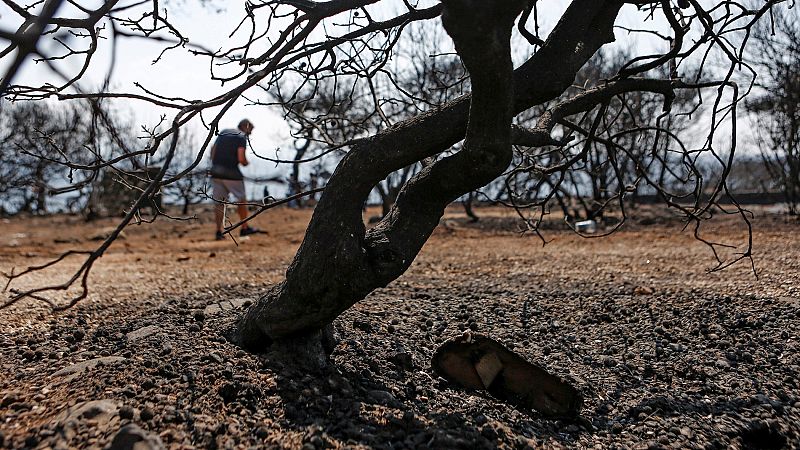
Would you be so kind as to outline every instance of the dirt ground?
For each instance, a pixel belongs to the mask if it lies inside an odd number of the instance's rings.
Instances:
[[[332,356],[333,364],[322,374],[305,374],[271,354],[252,355],[227,342],[221,333],[238,312],[280,278],[300,242],[311,211],[281,209],[262,214],[255,223],[269,233],[237,240],[214,241],[210,210],[199,210],[197,220],[131,225],[92,271],[89,297],[67,312],[53,313],[41,302],[27,301],[0,312],[0,448],[120,448],[139,439],[140,448],[464,448],[799,448],[800,436],[800,222],[762,212],[754,220],[755,277],[748,262],[712,274],[713,254],[676,220],[634,221],[609,238],[585,239],[560,229],[545,229],[546,246],[535,236],[518,234],[511,212],[481,207],[482,221],[471,225],[457,208],[449,213],[406,275],[353,307],[336,322],[341,341]],[[579,387],[585,399],[580,421],[552,420],[512,407],[485,394],[460,390],[432,372],[429,361],[438,344],[469,329],[493,338]],[[67,249],[91,249],[114,220],[85,223],[81,218],[60,216],[0,221],[0,272],[45,263]],[[56,266],[15,282],[11,288],[22,289],[62,282],[83,262],[77,255]],[[708,228],[707,238],[739,245],[737,249],[719,249],[728,256],[741,249],[747,237],[743,224],[729,217]]]

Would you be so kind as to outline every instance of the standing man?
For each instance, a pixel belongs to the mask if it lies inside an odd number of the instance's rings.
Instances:
[[[216,233],[216,240],[223,240],[223,223],[225,206],[223,202],[228,201],[229,195],[232,194],[237,204],[238,214],[241,220],[245,220],[248,215],[243,177],[238,165],[246,166],[249,164],[246,158],[247,137],[251,134],[254,127],[250,120],[244,119],[238,123],[238,130],[228,129],[221,131],[211,149],[212,166],[211,171],[213,190],[213,198],[217,203],[215,207]],[[240,230],[240,237],[260,232],[257,228],[251,227],[245,221]]]

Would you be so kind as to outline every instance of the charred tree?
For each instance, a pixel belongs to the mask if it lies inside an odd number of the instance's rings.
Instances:
[[[699,235],[701,221],[714,217],[720,197],[731,197],[726,181],[735,148],[719,148],[736,141],[736,107],[748,90],[733,81],[743,72],[745,45],[753,27],[783,0],[761,0],[751,9],[729,0],[711,2],[660,0],[572,0],[543,40],[539,35],[537,0],[447,0],[425,7],[406,1],[398,14],[379,7],[379,0],[271,1],[247,9],[245,23],[275,28],[248,34],[241,26],[226,38],[242,36],[247,44],[211,50],[189,40],[159,12],[159,2],[131,5],[141,16],[108,0],[96,9],[82,10],[80,18],[55,17],[49,7],[36,14],[8,0],[25,31],[6,34],[17,57],[0,82],[0,96],[12,99],[84,101],[92,105],[92,129],[109,129],[113,151],[107,152],[88,142],[82,158],[60,156],[52,161],[80,175],[61,191],[88,187],[104,169],[131,175],[157,158],[162,164],[157,172],[142,178],[146,186],[136,185],[137,197],[114,232],[93,251],[68,251],[51,264],[76,256],[85,260],[65,283],[13,291],[1,308],[28,298],[46,302],[56,310],[68,308],[86,297],[90,270],[128,224],[141,219],[137,210],[197,169],[231,107],[245,97],[260,105],[281,107],[293,125],[293,137],[315,141],[300,159],[259,156],[276,164],[315,163],[306,191],[260,205],[254,216],[271,208],[323,192],[299,249],[283,279],[238,319],[236,333],[242,345],[257,351],[270,346],[306,356],[308,365],[322,365],[328,327],[337,316],[378,287],[387,285],[407,270],[436,226],[448,204],[502,176],[522,191],[497,202],[513,207],[533,232],[553,197],[566,212],[578,207],[571,196],[587,191],[584,174],[600,174],[603,181],[595,193],[605,205],[615,200],[623,210],[625,195],[641,186],[659,194],[665,205],[681,212],[699,240],[711,248],[719,270],[751,256],[752,238],[730,260],[719,257],[720,245]],[[157,41],[172,51],[182,49],[210,60],[210,79],[227,85],[223,92],[202,98],[145,91],[141,93],[111,92],[106,85],[96,93],[76,90],[82,71],[60,84],[48,83],[39,87],[13,83],[22,61],[37,52],[51,65],[65,57],[36,46],[42,32],[58,27],[82,39],[86,49],[68,51],[89,66],[99,39],[131,35]],[[577,74],[605,43],[613,42],[616,17],[624,6],[654,29],[631,29],[629,34],[665,40],[664,51],[638,53],[605,78],[573,87]],[[108,98],[142,101],[174,112],[170,124],[142,127],[146,143],[126,149],[99,103]],[[431,53],[415,50],[417,64],[391,66],[403,43],[427,42],[403,31],[438,20],[439,15],[459,54],[443,66],[425,62]],[[704,103],[707,135],[690,146],[669,129],[671,107],[678,92],[715,91],[714,102],[694,97],[688,115]],[[362,221],[364,203],[378,184],[412,166],[384,218],[368,231]],[[175,171],[180,134],[199,121],[207,128],[197,158]],[[645,93],[663,111],[645,123],[623,123],[619,119],[637,93]],[[712,53],[729,63],[728,70],[682,77],[687,61],[709,59]],[[511,62],[511,35],[516,21],[522,46],[513,53],[530,56],[514,70]],[[718,178],[704,176],[696,163],[701,153],[717,163]],[[46,298],[77,285],[80,289],[66,301]],[[39,270],[33,267],[7,275],[10,284]],[[330,179],[326,155],[341,157]],[[410,89],[400,78],[424,81],[420,90]],[[741,207],[731,211],[750,227],[748,216]],[[729,124],[732,140],[715,138]],[[649,144],[640,151],[631,146],[637,141]],[[459,69],[462,61],[471,79]]]
[[[462,195],[486,185],[502,173],[511,161],[511,122],[514,114],[535,104],[556,97],[569,87],[577,71],[599,46],[613,39],[611,27],[622,2],[575,1],[562,19],[568,26],[557,27],[546,45],[526,64],[514,72],[510,52],[511,27],[527,1],[491,2],[472,0],[450,0],[444,3],[442,21],[471,76],[472,94],[454,101],[442,110],[414,119],[358,143],[341,162],[329,182],[316,208],[302,244],[286,274],[286,278],[250,307],[238,323],[238,337],[241,344],[252,350],[264,349],[269,345],[288,346],[296,350],[298,341],[308,341],[308,351],[320,351],[320,330],[374,289],[385,286],[405,272],[437,225],[447,205]],[[361,206],[374,186],[390,173],[445,149],[464,138],[463,150],[425,167],[404,186],[391,210],[376,226],[367,232],[362,219]],[[548,140],[549,132],[544,135],[532,133],[528,138]],[[548,61],[553,57],[565,63],[555,68]]]
[[[759,148],[763,164],[772,181],[783,195],[790,215],[800,215],[800,25],[797,21],[796,12],[777,12],[772,23],[759,24],[754,33],[754,44],[758,51],[754,53],[754,60],[762,77],[761,85],[762,91],[756,98],[747,103],[747,108],[755,117],[754,137]]]
[[[463,201],[463,205],[465,212],[465,214],[469,217],[471,222],[477,222],[480,220],[479,216],[475,213],[473,208],[473,204],[475,197],[475,192],[471,190],[467,195]]]

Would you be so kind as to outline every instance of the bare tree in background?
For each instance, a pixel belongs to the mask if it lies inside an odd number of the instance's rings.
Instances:
[[[407,38],[393,46],[394,58],[391,71],[386,67],[378,68],[374,74],[340,74],[311,81],[304,79],[298,83],[303,87],[298,91],[296,86],[279,86],[275,96],[292,128],[296,150],[289,179],[291,193],[301,192],[305,187],[315,187],[309,182],[302,182],[299,167],[310,159],[326,157],[324,165],[332,167],[345,155],[344,151],[327,151],[338,143],[345,142],[377,132],[432,108],[436,108],[468,91],[468,81],[465,69],[456,55],[441,55],[434,57],[438,43],[443,39],[443,30],[424,22],[408,25]],[[404,184],[430,160],[412,164],[392,173],[375,186],[382,208],[382,216],[388,214]]]
[[[132,211],[137,221],[142,221],[141,212],[143,207],[150,208],[149,220],[154,220],[161,212],[163,191],[179,189],[179,186],[171,185],[160,190],[142,202],[137,202],[139,197],[159,170],[163,156],[158,153],[151,154],[134,152],[142,143],[152,139],[158,128],[149,129],[142,127],[138,130],[123,112],[110,107],[105,107],[94,100],[89,100],[91,123],[90,129],[94,139],[89,153],[94,156],[92,163],[74,166],[91,175],[81,182],[54,192],[56,194],[75,191],[88,193],[88,198],[83,208],[83,215],[88,220],[111,216],[116,218]],[[186,136],[181,135],[181,145],[177,147],[178,158],[189,164],[195,161],[187,152],[192,150],[185,148]],[[116,161],[112,164],[95,164],[99,161]],[[180,185],[194,181],[182,179]],[[179,166],[179,161],[174,165]]]
[[[439,18],[469,74],[470,92],[432,108],[403,93],[405,99],[420,106],[416,116],[374,129],[370,127],[344,141],[328,143],[326,152],[347,151],[326,184],[301,245],[282,281],[252,305],[238,322],[236,338],[245,347],[258,351],[269,345],[287,350],[310,366],[325,364],[324,341],[333,319],[377,288],[387,285],[407,271],[450,203],[503,175],[512,163],[514,144],[524,150],[528,163],[539,175],[566,178],[586,161],[594,147],[604,146],[611,167],[633,153],[617,137],[624,132],[606,133],[616,116],[609,113],[639,91],[656,95],[663,100],[659,117],[640,131],[652,134],[651,151],[665,151],[681,159],[680,171],[669,170],[670,180],[661,180],[642,167],[640,181],[663,195],[664,204],[684,213],[687,221],[718,256],[718,270],[752,255],[749,241],[735,257],[725,259],[716,253],[720,245],[704,239],[699,231],[702,221],[727,210],[716,208],[721,197],[728,195],[725,178],[735,147],[735,133],[737,105],[750,88],[731,81],[742,67],[749,30],[782,1],[766,0],[749,9],[734,1],[571,0],[553,29],[543,37],[537,19],[542,11],[537,0],[445,0],[439,3],[378,0],[282,1],[250,2],[236,37],[245,39],[217,52],[196,46],[171,24],[158,2],[120,5],[112,0],[69,18],[53,15],[61,2],[48,0],[35,13],[9,0],[5,1],[24,23],[17,32],[1,31],[17,54],[0,87],[3,96],[11,98],[76,100],[118,98],[147,102],[175,112],[168,129],[153,134],[147,145],[126,154],[123,159],[162,154],[163,165],[138,198],[134,209],[196,168],[226,112],[239,98],[268,95],[263,104],[275,103],[269,93],[290,85],[297,94],[325,79],[356,77],[369,84],[387,65],[410,24]],[[149,91],[131,92],[89,91],[75,83],[86,73],[65,74],[62,84],[31,86],[12,83],[17,67],[31,54],[57,70],[56,55],[42,54],[39,39],[58,39],[51,31],[68,31],[87,42],[79,51],[74,43],[66,51],[90,64],[102,32],[116,40],[142,37],[165,45],[164,55],[184,49],[211,60],[211,79],[227,83],[231,88],[211,98],[186,99]],[[622,8],[637,9],[642,27],[626,31],[637,43],[663,39],[662,51],[638,51],[612,78],[577,92],[570,90],[577,73],[600,48],[613,42],[616,20]],[[29,297],[44,300],[61,310],[85,297],[89,270],[136,214],[131,210],[113,233],[96,250],[77,254],[86,259],[74,276],[63,284],[13,292],[5,306]],[[697,101],[708,103],[703,138],[688,144],[666,129],[676,91],[698,92]],[[362,206],[376,185],[396,171],[426,161],[425,167],[406,181],[389,213],[369,231],[362,221]],[[173,176],[166,176],[175,156],[180,130],[200,116],[209,127],[196,162]],[[712,185],[697,175],[694,163],[701,154],[716,161],[722,176]],[[537,106],[545,106],[531,126],[513,125],[514,117]],[[65,304],[56,304],[46,293],[70,288],[75,283],[80,291]],[[714,72],[701,70],[707,54],[725,58],[727,70]],[[122,159],[112,157],[79,166],[84,171],[120,164]],[[680,67],[692,60],[702,67],[694,78],[680,78]],[[377,91],[370,108],[380,117],[390,101]],[[680,183],[687,203],[677,201],[671,185]],[[749,225],[746,213],[737,207],[733,212]],[[667,76],[659,76],[656,68],[671,67]],[[35,269],[10,275],[11,282]],[[281,102],[294,102],[294,94],[287,94]],[[514,67],[511,50],[522,62]],[[267,209],[288,199],[263,206]]]
[[[625,208],[634,206],[640,193],[653,193],[678,199],[699,195],[688,180],[700,173],[691,171],[695,161],[683,161],[687,150],[680,147],[679,134],[686,129],[691,115],[700,116],[696,109],[696,94],[688,90],[677,90],[671,101],[670,114],[663,114],[664,99],[661,94],[645,91],[628,91],[609,98],[595,116],[598,122],[592,139],[586,139],[578,127],[559,126],[563,139],[573,139],[565,145],[553,147],[539,155],[531,155],[533,149],[516,145],[513,167],[505,176],[503,194],[496,199],[516,208],[534,230],[553,204],[557,205],[569,223],[585,219],[603,220],[607,210],[622,211],[621,217],[615,216],[606,220],[618,227],[625,218]],[[631,51],[607,51],[601,50],[582,67],[567,95],[576,95],[601,87],[615,77],[631,58]],[[518,116],[518,123],[524,126],[535,124],[541,114],[558,101],[554,101]],[[576,151],[583,156],[571,163],[570,170],[542,170],[549,165],[558,166],[572,159]],[[654,69],[660,79],[670,78],[668,66]]]
[[[780,10],[773,13],[773,22],[760,23],[754,28],[752,61],[758,69],[760,92],[747,102],[747,107],[756,117],[755,135],[764,165],[772,179],[779,182],[779,186],[784,195],[791,215],[800,214],[800,17],[796,7],[792,10]]]
[[[189,213],[190,206],[201,202],[211,197],[207,192],[208,176],[206,167],[199,167],[180,178],[174,183],[164,187],[163,195],[181,206],[181,214],[185,216]],[[174,159],[171,165],[175,168],[170,172],[179,173],[186,167],[193,165],[199,144],[193,132],[181,133],[180,141],[177,145]],[[154,166],[160,166],[160,162],[156,161]]]
[[[46,214],[49,210],[48,199],[51,192],[61,185],[67,185],[78,176],[62,163],[80,159],[93,139],[85,108],[77,104],[54,104],[26,101],[13,104],[3,102],[0,114],[2,125],[0,132],[0,146],[2,150],[0,157],[0,193],[3,197],[3,209],[10,213],[25,211],[38,214]]]

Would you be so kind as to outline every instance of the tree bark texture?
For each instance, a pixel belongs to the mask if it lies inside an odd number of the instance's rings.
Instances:
[[[335,170],[315,210],[303,242],[286,274],[286,278],[250,307],[238,323],[238,337],[242,345],[257,351],[274,342],[309,339],[318,340],[319,330],[332,322],[337,316],[377,288],[385,286],[405,272],[438,224],[446,206],[459,197],[491,182],[507,168],[511,160],[511,126],[514,115],[561,95],[572,83],[577,72],[600,47],[613,39],[612,26],[623,1],[583,0],[573,1],[543,47],[523,65],[514,71],[510,54],[511,29],[527,0],[443,0],[442,22],[471,76],[472,92],[438,109],[401,123],[374,136],[357,142]],[[441,152],[464,139],[463,150],[425,167],[405,184],[388,214],[368,232],[363,224],[362,205],[375,185],[393,172]]]

